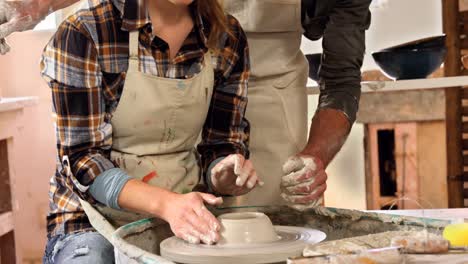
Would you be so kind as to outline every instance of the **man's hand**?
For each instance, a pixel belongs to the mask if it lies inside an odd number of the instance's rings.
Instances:
[[[232,195],[236,196],[243,195],[251,191],[257,184],[262,185],[258,177],[251,161],[246,159],[241,155],[237,154],[233,154],[220,161],[211,171],[211,181],[213,189],[216,193],[227,195]]]
[[[283,166],[283,171],[284,175],[281,183],[283,191],[281,195],[284,200],[294,205],[299,205],[309,207],[319,206],[322,202],[321,198],[326,189],[326,185],[327,175],[324,169],[323,163],[317,157],[303,155],[300,155],[289,158]]]
[[[319,206],[322,202],[321,198],[326,188],[327,175],[325,169],[342,146],[352,126],[343,111],[332,109],[322,109],[317,111],[312,121],[308,143],[304,150],[295,156],[287,160],[283,167],[283,171],[282,186],[283,190],[282,197],[287,201],[296,207],[306,208]]]

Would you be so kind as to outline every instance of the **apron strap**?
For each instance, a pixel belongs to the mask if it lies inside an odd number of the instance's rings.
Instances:
[[[214,70],[213,67],[213,61],[212,63],[214,53],[215,52],[210,49],[208,49],[204,56],[203,67],[208,69],[210,70]]]
[[[129,66],[128,71],[138,72],[139,70],[139,66],[138,64],[139,60],[138,56],[139,42],[139,31],[138,30],[129,32]],[[208,50],[205,54],[204,59],[204,67],[208,67],[208,69],[213,69],[212,58],[214,52],[212,50]]]
[[[137,30],[129,32],[129,64],[128,71],[131,72],[138,72],[139,70],[139,60],[138,56],[139,44],[139,31]]]

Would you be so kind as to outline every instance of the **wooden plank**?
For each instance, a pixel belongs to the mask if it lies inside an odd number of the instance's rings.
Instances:
[[[446,130],[444,121],[434,121],[430,122],[417,122],[417,156],[418,164],[417,168],[419,181],[419,203],[425,208],[448,208],[448,202],[447,182],[446,137]]]
[[[458,0],[442,0],[443,30],[446,35],[446,40],[447,54],[446,59],[444,65],[445,76],[458,76],[460,72],[461,68],[460,51],[460,33],[459,22],[460,24],[459,4]]]
[[[467,198],[468,198],[468,189],[464,189],[464,197]]]
[[[463,49],[468,49],[468,38],[464,38],[460,40],[460,48]]]
[[[468,24],[468,11],[462,11],[460,12],[459,13],[460,19],[460,23],[463,24]]]
[[[0,237],[0,264],[16,264],[15,245],[14,232],[9,232],[9,233],[5,235]]]
[[[461,106],[462,100],[461,93],[461,89],[453,88],[448,88],[446,91],[446,119],[447,165],[447,175],[449,179],[457,175],[462,175],[463,171],[462,142],[462,135]],[[442,4],[443,30],[446,35],[447,56],[444,65],[445,76],[456,76],[460,75],[461,68],[460,51],[460,29],[459,25],[460,21],[459,12],[459,0],[441,0]],[[448,180],[449,208],[458,208],[464,206],[463,191],[463,182],[459,180]]]
[[[466,38],[468,34],[468,24],[460,24],[460,38],[461,40],[466,39]]]
[[[435,78],[415,79],[409,80],[387,81],[377,81],[361,82],[361,89],[362,93],[390,92],[400,91],[419,90],[425,90],[447,88],[462,86],[468,86],[468,76],[460,76],[456,76]],[[319,87],[314,83],[310,83],[307,87],[307,94],[319,94]],[[461,68],[461,61],[459,64]]]
[[[364,151],[365,161],[364,159],[365,165],[365,177],[366,199],[366,209],[374,208],[373,199],[374,199],[373,195],[372,180],[371,156],[371,152],[370,147],[371,149],[369,134],[370,134],[369,129],[369,125],[365,124],[364,127]]]
[[[402,200],[398,202],[399,209],[417,209],[421,207],[414,201],[418,201],[420,192],[420,181],[418,173],[418,155],[417,150],[418,146],[417,131],[417,123],[402,123],[395,125],[395,155],[397,175],[397,192],[399,198],[409,198],[409,200]]]
[[[461,75],[468,75],[468,69],[464,68],[463,68],[461,72]],[[467,27],[468,29],[468,24]]]
[[[463,88],[462,91],[462,98],[464,99],[468,99],[468,88]]]
[[[459,0],[459,10],[462,11],[467,11],[468,9],[468,0]]]
[[[12,212],[8,212],[0,215],[0,237],[12,231],[13,231],[14,225],[13,216]]]
[[[409,91],[405,91],[382,93],[364,93],[361,97],[359,109],[357,116],[357,122],[362,123],[381,123],[404,122],[422,121],[445,120],[445,89],[435,89],[433,90]],[[467,116],[468,114],[468,106],[467,108]]]
[[[11,198],[10,180],[9,175],[9,169],[7,144],[7,140],[0,140],[0,213],[6,212],[8,211],[12,211]]]
[[[367,151],[367,164],[369,173],[366,174],[366,178],[367,206],[369,210],[377,210],[381,209],[379,201],[380,195],[380,179],[379,166],[378,143],[378,137],[377,135],[379,130],[395,130],[395,124],[374,124],[370,125],[367,125]]]
[[[464,133],[468,133],[468,122],[463,122],[462,125],[462,132]]]
[[[449,197],[449,208],[459,208],[464,206],[463,195],[463,182],[458,179],[453,179],[454,176],[463,174],[463,168],[464,162],[462,152],[463,151],[462,144],[462,133],[468,133],[468,123],[462,123],[461,110],[461,89],[447,89],[446,94],[446,131],[447,153],[447,175],[449,179],[447,185]]]
[[[463,106],[462,109],[462,115],[464,116],[468,116],[468,106]]]
[[[378,198],[380,197],[380,187],[379,174],[378,151],[378,140],[377,135],[378,127],[375,125],[368,125],[368,156],[369,160],[368,160],[370,168],[370,173],[369,177],[366,182],[367,198],[367,204],[368,209],[373,209],[375,210],[380,209],[379,204]]]

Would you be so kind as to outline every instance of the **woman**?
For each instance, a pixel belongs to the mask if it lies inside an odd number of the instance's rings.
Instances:
[[[209,188],[218,195],[243,195],[260,183],[248,157],[247,141],[249,124],[244,117],[249,69],[248,48],[244,33],[235,18],[225,16],[217,0],[149,0],[145,2],[134,0],[92,0],[88,6],[63,22],[55,35],[45,49],[41,65],[43,76],[51,87],[56,125],[58,153],[57,172],[51,180],[50,198],[51,210],[48,219],[48,243],[44,259],[45,263],[113,263],[113,248],[104,237],[110,235],[97,225],[93,228],[90,223],[94,218],[95,209],[113,223],[129,218],[128,211],[148,214],[167,221],[175,235],[192,243],[215,243],[219,238],[219,223],[203,204],[218,205],[223,201],[210,194],[190,192],[198,182],[201,170]],[[202,139],[198,147],[201,169],[194,148],[201,131]]]

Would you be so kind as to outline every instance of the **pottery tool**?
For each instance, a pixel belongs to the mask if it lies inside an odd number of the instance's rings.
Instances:
[[[454,244],[440,235],[430,233],[425,230],[424,231],[416,232],[410,236],[404,236],[396,237],[392,238],[391,242],[391,246],[395,247],[399,247],[404,253],[413,254],[436,254],[457,253],[461,253],[468,254],[468,246],[463,246],[463,244]],[[463,239],[463,234],[457,233],[456,240],[460,241],[460,239]]]
[[[320,256],[315,257],[311,258],[303,257],[292,258],[288,259],[287,263],[290,264],[378,264],[394,264],[405,263],[405,256],[400,253],[400,249],[397,247],[388,247],[386,248],[373,249],[351,254],[339,254]]]
[[[263,213],[230,213],[219,217],[221,223],[223,227],[221,231],[221,240],[219,244],[213,245],[190,244],[176,237],[172,237],[165,240],[160,244],[162,258],[163,257],[175,262],[191,264],[194,263],[204,263],[208,264],[223,263],[274,263],[287,261],[287,257],[300,256],[305,246],[309,244],[314,244],[324,240],[327,236],[321,231],[301,227],[279,226],[273,226],[270,220]]]

